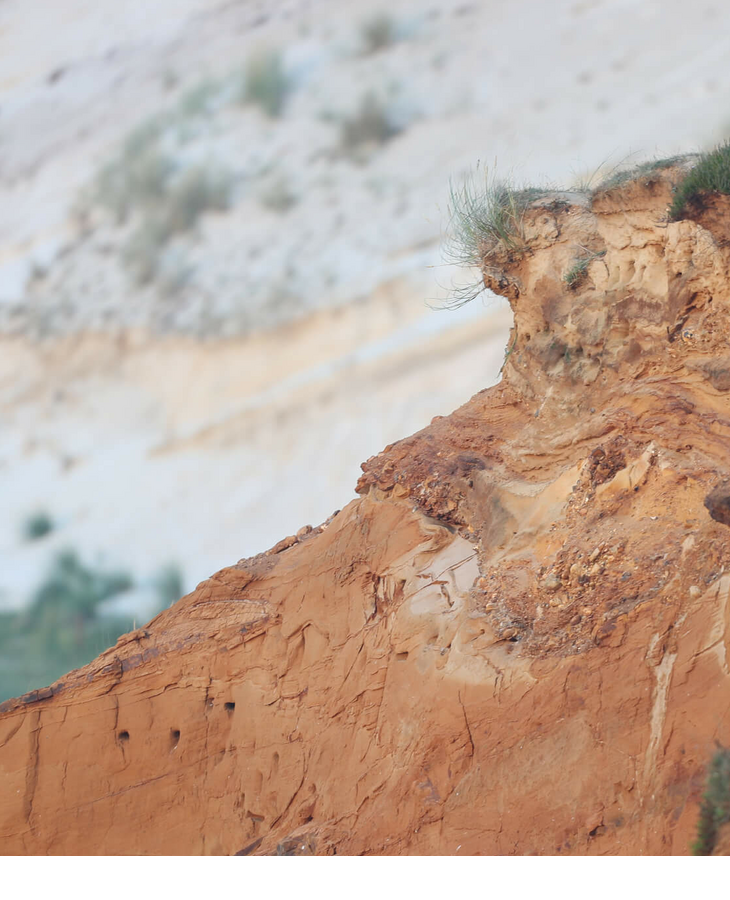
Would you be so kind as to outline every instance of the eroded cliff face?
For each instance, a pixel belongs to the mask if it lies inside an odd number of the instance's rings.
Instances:
[[[327,522],[219,573],[160,616],[63,682],[0,707],[0,836],[4,853],[387,853],[412,854],[687,853],[694,831],[705,766],[717,743],[730,744],[730,535],[726,523],[730,405],[728,201],[711,198],[693,220],[666,222],[674,168],[592,197],[563,194],[537,201],[525,214],[523,248],[489,255],[484,281],[512,301],[515,323],[501,384],[364,464],[359,498]],[[564,280],[578,260],[580,277]]]

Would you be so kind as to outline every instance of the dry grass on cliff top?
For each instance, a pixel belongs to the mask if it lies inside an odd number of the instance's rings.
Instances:
[[[448,212],[449,218],[444,256],[447,263],[483,271],[495,250],[518,251],[525,247],[523,221],[525,212],[532,202],[558,189],[551,187],[515,187],[508,178],[500,179],[487,169],[480,171],[478,167],[476,172],[466,177],[459,186],[450,183]],[[688,206],[698,201],[702,194],[716,192],[730,195],[730,141],[710,152],[703,154],[684,154],[650,160],[628,167],[617,167],[594,188],[589,184],[592,179],[577,186],[576,191],[590,197],[651,176],[662,170],[688,164],[693,158],[696,162],[676,188],[669,214],[671,220],[681,219]],[[481,277],[462,286],[453,288],[446,307],[457,308],[475,299],[485,289]],[[581,281],[590,263],[601,254],[586,252],[564,276],[565,283],[572,289]]]
[[[685,216],[689,207],[701,200],[702,195],[714,193],[730,194],[730,141],[726,141],[711,151],[699,154],[689,153],[651,160],[629,168],[614,171],[597,187],[596,192],[612,190],[630,182],[649,177],[658,171],[677,166],[688,166],[691,161],[695,162],[685,176],[676,186],[668,214],[671,221],[677,221]]]
[[[682,164],[692,158],[693,154],[682,154],[669,157],[652,159],[626,168],[618,167],[610,172],[591,193],[596,193],[611,190],[634,181],[649,177],[659,171]]]
[[[516,188],[506,179],[498,179],[485,168],[483,175],[478,171],[465,179],[459,187],[450,182],[448,213],[449,219],[445,249],[445,256],[448,263],[465,267],[483,269],[490,255],[497,249],[518,250],[524,246],[523,219],[525,211],[531,202],[549,191],[531,187]],[[456,308],[473,300],[485,289],[481,278],[453,290],[447,307]]]

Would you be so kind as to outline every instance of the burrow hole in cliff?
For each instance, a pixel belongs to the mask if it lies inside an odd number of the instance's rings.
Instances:
[[[118,732],[118,740],[123,744],[127,743],[130,737],[129,732],[125,730]]]
[[[234,702],[229,701],[224,703],[224,707],[226,711],[230,714],[235,710],[235,706],[236,706],[235,702]]]
[[[179,729],[171,729],[170,735],[171,747],[171,751],[176,749],[179,743],[181,733]]]

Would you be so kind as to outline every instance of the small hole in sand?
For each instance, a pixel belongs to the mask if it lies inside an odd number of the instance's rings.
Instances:
[[[224,703],[224,708],[229,712],[233,712],[235,709],[235,702],[230,702],[230,701]]]
[[[128,731],[124,730],[125,731],[120,731],[118,734],[118,738],[121,742],[125,742],[129,741],[130,736]]]
[[[179,742],[181,734],[180,730],[176,729],[171,729],[170,738],[171,736],[171,749],[175,749]]]
[[[408,651],[403,651],[405,652],[400,652],[396,654],[396,660],[399,661],[403,661],[407,660],[408,656]]]

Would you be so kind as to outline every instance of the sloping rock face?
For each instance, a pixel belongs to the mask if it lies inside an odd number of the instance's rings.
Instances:
[[[53,687],[4,704],[0,716],[0,841],[5,853],[442,854],[684,854],[693,838],[705,767],[717,743],[730,744],[730,533],[728,529],[730,406],[728,200],[711,198],[693,219],[667,224],[666,210],[679,169],[671,169],[591,198],[563,194],[535,203],[524,215],[525,248],[489,255],[484,281],[512,301],[515,321],[502,383],[364,464],[358,499],[317,529],[304,529],[266,554],[221,571],[148,625]],[[576,261],[591,258],[570,288],[564,278]]]

